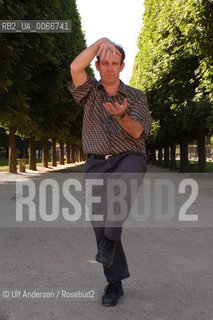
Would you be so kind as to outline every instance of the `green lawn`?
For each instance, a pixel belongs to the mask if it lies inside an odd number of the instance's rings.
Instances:
[[[209,160],[207,163],[207,172],[209,172],[213,173],[213,161],[210,162]]]
[[[206,162],[207,172],[213,173],[213,161],[208,161]],[[180,165],[180,160],[176,160],[176,165],[179,169]],[[190,160],[190,164],[191,163],[197,164],[199,162],[195,160],[195,161]]]
[[[1,158],[0,161],[0,171],[8,171],[9,167],[8,166],[8,159]],[[36,162],[37,166],[41,166],[42,164],[42,159],[36,159]],[[26,163],[28,166],[29,162],[29,159],[26,159]],[[51,165],[51,159],[49,159],[48,164],[49,165]],[[18,165],[18,161],[16,161],[17,166]],[[59,163],[58,160],[57,163]]]

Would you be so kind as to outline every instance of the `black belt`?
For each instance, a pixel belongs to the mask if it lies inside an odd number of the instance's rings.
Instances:
[[[92,154],[88,154],[87,157],[89,159],[100,159],[104,160],[109,158],[110,157],[118,155],[117,156],[127,153],[128,155],[129,151],[126,152],[120,153],[112,155],[113,154],[104,155]],[[145,156],[143,153],[136,151],[134,152],[137,152],[137,153],[142,155]],[[131,151],[133,152],[135,151]]]
[[[93,154],[89,154],[88,153],[87,158],[96,159],[100,159],[104,160],[108,158],[109,156],[113,156],[111,155],[101,155]]]

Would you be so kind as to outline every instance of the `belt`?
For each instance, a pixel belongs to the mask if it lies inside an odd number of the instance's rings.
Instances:
[[[109,159],[107,158],[113,155],[101,155],[93,154],[89,154],[88,153],[87,158],[96,159],[103,159],[101,160]]]

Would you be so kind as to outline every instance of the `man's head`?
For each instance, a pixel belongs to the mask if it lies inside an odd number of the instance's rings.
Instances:
[[[95,57],[97,58],[96,65],[96,69],[100,72],[100,76],[103,84],[113,85],[115,83],[119,80],[119,75],[122,70],[123,70],[124,66],[125,53],[122,47],[116,44],[114,44],[117,52],[119,53],[114,56],[113,56],[112,52],[108,54],[101,58],[99,56]]]

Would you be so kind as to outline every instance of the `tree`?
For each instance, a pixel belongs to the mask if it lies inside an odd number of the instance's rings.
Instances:
[[[213,3],[211,1],[179,0],[168,0],[164,1],[160,0],[155,1],[151,0],[146,0],[145,4],[144,23],[138,39],[138,44],[139,50],[136,57],[132,75],[131,84],[143,90],[147,96],[148,102],[152,111],[152,116],[155,121],[160,120],[160,126],[159,133],[160,135],[159,144],[167,150],[169,145],[174,148],[174,143],[180,143],[181,148],[181,170],[184,171],[188,170],[188,155],[187,146],[189,142],[197,138],[198,142],[199,158],[199,162],[198,167],[200,171],[205,171],[205,137],[212,128],[212,78],[213,74],[212,61],[212,34],[211,27]]]
[[[1,40],[4,46],[0,48],[0,57],[3,62],[0,66],[0,125],[10,131],[10,160],[11,164],[10,168],[10,172],[16,172],[15,134],[25,138],[29,138],[30,169],[36,170],[36,156],[35,143],[38,140],[43,142],[43,165],[48,167],[48,156],[49,140],[68,142],[71,140],[69,127],[71,127],[77,118],[82,118],[82,110],[73,100],[67,90],[67,84],[70,78],[70,63],[75,57],[81,51],[85,48],[86,44],[84,35],[81,29],[81,23],[75,0],[64,1],[54,0],[50,0],[43,2],[37,2],[17,1],[13,6],[6,1],[0,1],[0,10],[4,19],[24,19],[28,20],[37,19],[67,19],[72,21],[72,34],[1,34]],[[79,136],[81,131],[81,127],[75,127],[75,135]],[[92,74],[91,67],[87,70]]]

